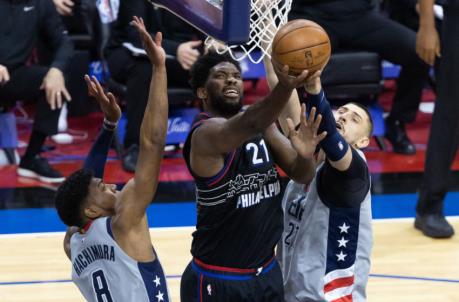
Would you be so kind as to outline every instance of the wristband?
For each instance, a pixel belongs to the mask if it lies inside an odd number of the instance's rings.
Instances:
[[[103,128],[109,131],[113,131],[117,128],[117,124],[119,123],[115,122],[112,122],[108,120],[105,118],[104,117],[103,124]]]

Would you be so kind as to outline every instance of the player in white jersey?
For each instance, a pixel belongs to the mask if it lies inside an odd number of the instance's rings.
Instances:
[[[339,108],[335,118],[322,90],[319,71],[310,78],[302,91],[298,90],[298,96],[309,106],[308,115],[320,114],[322,118],[318,131],[319,135],[326,132],[325,138],[318,143],[318,153],[304,144],[306,124],[305,105],[300,106],[297,97],[292,97],[285,109],[279,121],[284,132],[290,139],[297,152],[305,158],[316,158],[316,170],[304,172],[314,176],[309,186],[290,181],[283,198],[284,220],[284,232],[278,247],[278,258],[281,264],[284,280],[285,301],[366,301],[365,290],[370,269],[370,257],[372,244],[370,176],[364,155],[359,149],[364,148],[369,144],[373,126],[369,112],[359,104],[349,103]],[[271,86],[276,80],[266,61],[269,82]],[[286,122],[282,118],[289,117]]]
[[[159,171],[165,142],[168,112],[167,85],[165,61],[165,53],[161,45],[162,38],[161,33],[157,33],[154,41],[146,31],[142,19],[134,18],[132,24],[138,31],[153,68],[149,97],[140,132],[140,150],[137,168],[134,177],[118,192],[115,185],[105,184],[101,178],[111,136],[104,134],[104,131],[114,131],[120,112],[112,94],[105,95],[102,88],[95,78],[91,80],[86,76],[89,93],[97,99],[105,114],[104,127],[89,155],[84,168],[71,175],[59,188],[55,198],[57,211],[63,222],[70,227],[64,240],[64,249],[72,263],[72,278],[87,301],[95,302],[128,301],[145,302],[158,301],[169,301],[164,273],[152,245],[145,211],[153,198],[157,187]],[[102,143],[104,136],[109,138]]]

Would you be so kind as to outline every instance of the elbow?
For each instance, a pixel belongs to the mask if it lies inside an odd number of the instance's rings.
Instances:
[[[164,131],[157,129],[160,131],[155,131],[149,135],[142,136],[140,140],[140,146],[145,149],[162,148],[164,148],[166,139],[166,133],[165,129]]]

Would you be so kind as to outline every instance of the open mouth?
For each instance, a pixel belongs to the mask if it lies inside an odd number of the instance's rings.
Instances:
[[[341,132],[344,132],[344,128],[343,125],[337,122],[336,124],[336,128]]]
[[[226,88],[225,90],[224,88],[223,94],[224,96],[231,97],[238,97],[239,95],[239,91],[237,89],[233,88]]]

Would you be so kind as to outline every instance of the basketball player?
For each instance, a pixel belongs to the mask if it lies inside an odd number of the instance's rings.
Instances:
[[[55,200],[58,213],[63,222],[69,226],[75,226],[68,231],[64,243],[65,250],[72,263],[72,278],[87,301],[99,302],[104,301],[169,301],[164,273],[151,243],[146,213],[146,209],[152,200],[157,187],[159,170],[166,137],[168,109],[165,52],[161,46],[162,34],[157,32],[154,42],[146,31],[142,19],[135,17],[132,23],[139,32],[150,61],[154,67],[148,102],[142,124],[139,163],[134,178],[129,181],[121,191],[117,191],[115,185],[110,185],[103,182],[101,173],[94,175],[89,169],[82,169],[72,174],[59,188]],[[96,80],[91,81],[87,78],[89,90],[101,104],[116,106],[113,95],[106,96]],[[91,152],[99,162],[85,164],[86,168],[105,160],[107,148],[102,153],[95,150]],[[104,127],[115,129],[115,119],[104,123]]]
[[[295,87],[303,84],[307,75],[306,71],[296,78],[288,76],[288,67],[274,69],[280,81],[266,98],[241,112],[243,85],[239,64],[230,57],[211,52],[199,58],[191,70],[191,85],[198,97],[202,100],[205,112],[197,116],[185,144],[184,157],[189,170],[196,182],[197,212],[197,229],[193,234],[191,252],[193,259],[184,272],[181,282],[181,301],[283,301],[283,285],[281,271],[274,257],[274,248],[282,232],[281,190],[277,171],[274,166],[274,161],[289,175],[299,182],[308,182],[313,175],[306,175],[305,170],[311,170],[312,162],[298,155],[284,136],[273,134],[268,145],[262,134],[278,117]],[[319,117],[308,125],[311,134],[305,142],[316,142],[322,138],[315,136],[314,127],[320,125]]]
[[[282,203],[284,214],[284,231],[278,246],[278,256],[284,276],[285,301],[366,301],[365,289],[370,267],[370,256],[372,244],[370,178],[364,155],[360,150],[368,145],[373,127],[371,118],[366,108],[354,103],[349,103],[339,108],[335,119],[321,86],[319,71],[304,85],[307,95],[306,99],[303,91],[298,90],[300,98],[305,102],[309,108],[315,107],[322,118],[318,133],[326,132],[326,137],[319,142],[320,150],[317,156],[314,179],[306,185],[291,180],[286,189]],[[305,158],[312,156],[315,150],[306,150],[299,145],[304,138],[302,129],[306,120],[304,105],[300,115],[300,104],[294,95],[284,110],[279,121],[298,153]],[[265,62],[271,88],[277,81],[271,67]],[[284,117],[290,117],[287,124],[282,122]],[[317,113],[308,110],[310,116]],[[294,129],[298,123],[299,129]]]

